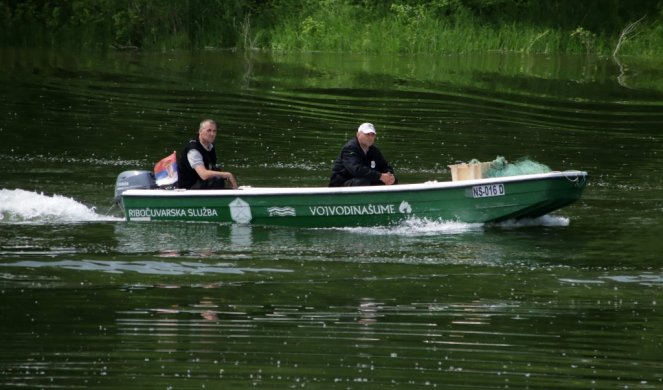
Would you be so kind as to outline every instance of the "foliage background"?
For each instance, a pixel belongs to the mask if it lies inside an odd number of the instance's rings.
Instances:
[[[655,0],[401,0],[394,1],[374,0],[110,0],[5,0],[0,5],[0,44],[6,47],[42,47],[92,49],[98,50],[117,49],[169,50],[180,49],[260,49],[284,51],[324,51],[410,53],[451,53],[492,50],[543,53],[583,52],[600,55],[613,53],[625,28],[636,21],[633,30],[619,48],[620,53],[645,57],[655,57],[663,52],[663,1]]]

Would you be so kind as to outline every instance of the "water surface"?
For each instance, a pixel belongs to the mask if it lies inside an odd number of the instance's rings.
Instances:
[[[663,154],[660,131],[663,120],[663,75],[660,64],[604,59],[491,53],[455,56],[377,57],[334,54],[299,55],[217,52],[152,54],[128,53],[88,55],[3,49],[0,53],[0,303],[0,387],[7,388],[427,388],[660,388],[663,384],[663,318],[659,306],[663,299],[663,225]],[[376,123],[379,145],[404,183],[450,179],[447,165],[473,159],[532,159],[557,170],[578,169],[590,172],[590,183],[580,202],[541,219],[497,224],[465,224],[452,221],[414,221],[385,228],[301,229],[190,223],[127,223],[111,204],[115,178],[123,169],[150,169],[157,160],[182,147],[203,117],[215,117],[220,129],[217,144],[220,160],[246,186],[325,186],[335,154],[362,121]]]

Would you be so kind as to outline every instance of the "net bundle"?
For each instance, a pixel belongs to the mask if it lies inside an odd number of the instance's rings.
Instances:
[[[521,159],[513,163],[509,163],[503,156],[497,156],[497,158],[491,162],[490,167],[485,173],[485,177],[494,177],[515,176],[520,175],[542,173],[551,172],[551,170],[548,166],[527,158]]]

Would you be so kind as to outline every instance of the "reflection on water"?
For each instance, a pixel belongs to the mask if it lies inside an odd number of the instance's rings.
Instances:
[[[125,262],[119,261],[81,260],[79,261],[67,260],[61,261],[21,261],[13,263],[2,263],[0,267],[13,267],[36,268],[44,267],[83,271],[90,271],[120,274],[126,272],[135,272],[141,274],[172,275],[187,275],[229,273],[241,274],[247,272],[291,272],[288,270],[240,268],[236,267],[232,264],[220,263],[209,264],[188,262],[158,261],[139,261]]]
[[[119,223],[114,225],[118,252],[128,255],[151,253],[162,258],[211,258],[245,260],[251,259],[269,262],[280,261],[340,262],[389,263],[469,264],[498,265],[507,257],[511,263],[528,262],[532,258],[531,247],[524,244],[528,241],[535,245],[539,238],[540,230],[530,231],[524,229],[546,229],[551,243],[551,250],[559,254],[572,253],[585,244],[581,239],[561,250],[556,247],[556,242],[565,239],[566,233],[562,230],[555,234],[555,229],[563,229],[569,223],[568,218],[556,216],[545,216],[534,220],[512,221],[489,225],[439,221],[409,220],[392,227],[325,229],[296,229],[255,226],[184,223]],[[508,231],[521,237],[520,242],[511,243],[501,240]],[[546,256],[547,249],[539,248],[542,257]]]
[[[152,374],[153,386],[209,386],[220,378],[224,384],[279,387],[341,385],[356,387],[392,386],[483,387],[489,385],[555,388],[575,373],[583,377],[577,387],[659,386],[661,378],[645,365],[629,365],[628,360],[655,358],[655,348],[637,346],[643,337],[651,342],[658,339],[651,334],[660,318],[653,303],[617,299],[614,285],[592,286],[594,295],[605,295],[601,304],[585,299],[587,286],[557,283],[544,272],[528,273],[527,280],[504,287],[503,274],[469,274],[458,268],[447,268],[445,274],[422,276],[415,285],[409,277],[399,277],[392,272],[363,280],[363,284],[339,282],[353,290],[336,290],[329,296],[328,286],[320,280],[307,281],[282,279],[266,283],[210,284],[189,288],[167,285],[105,293],[120,299],[132,295],[132,300],[114,304],[115,312],[99,329],[78,328],[84,335],[64,337],[64,342],[92,346],[111,338],[118,344],[106,362],[107,371],[117,378],[131,379],[136,366],[140,366],[139,376]],[[45,374],[64,384],[69,369],[49,365],[41,368]],[[95,373],[95,368],[81,356],[78,364]],[[29,326],[39,335],[43,332],[37,324]],[[101,376],[97,383],[109,385],[109,380]],[[602,345],[600,356],[596,354],[595,345]],[[91,296],[93,291],[81,291],[84,297]],[[28,383],[41,383],[37,376]],[[523,293],[533,299],[522,300]],[[630,332],[623,333],[626,322]],[[77,383],[73,375],[68,383]]]
[[[663,121],[663,66],[630,60],[622,69],[609,59],[488,53],[455,56],[379,57],[332,54],[110,53],[99,56],[67,53],[0,49],[0,163],[0,388],[352,388],[660,388],[663,384],[660,350],[663,343],[661,235],[663,218],[660,125]],[[378,143],[404,183],[450,179],[447,165],[460,161],[531,158],[556,170],[579,169],[590,172],[590,184],[579,202],[552,215],[517,223],[483,224],[414,220],[384,228],[302,229],[191,223],[126,223],[111,203],[116,174],[131,168],[150,169],[159,158],[181,148],[203,116],[219,120],[219,160],[246,186],[326,186],[332,160],[360,122],[373,121],[378,129]]]

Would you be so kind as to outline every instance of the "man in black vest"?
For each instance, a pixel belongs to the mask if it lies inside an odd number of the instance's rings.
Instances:
[[[217,160],[213,143],[217,134],[217,126],[215,121],[210,119],[205,119],[200,123],[197,138],[190,141],[185,147],[178,160],[178,187],[188,189],[224,189],[226,179],[234,190],[238,188],[237,181],[232,173],[220,171],[216,166]]]
[[[397,180],[394,174],[394,170],[383,157],[379,149],[373,145],[376,139],[376,132],[372,123],[363,123],[359,127],[355,137],[347,142],[342,149],[335,161],[332,168],[332,174],[329,185],[330,187],[351,186],[388,185],[396,184]]]

